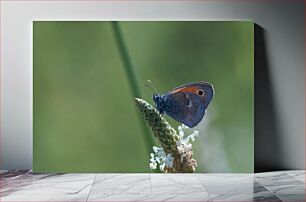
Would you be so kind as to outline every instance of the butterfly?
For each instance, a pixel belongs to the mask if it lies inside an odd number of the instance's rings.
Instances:
[[[195,82],[189,83],[179,86],[175,88],[171,91],[165,94],[153,93],[153,101],[155,102],[156,108],[160,114],[166,114],[175,120],[182,123],[190,128],[192,128],[199,124],[199,123],[203,118],[206,110],[212,99],[214,95],[214,88],[210,83],[202,81],[198,81],[200,82]]]

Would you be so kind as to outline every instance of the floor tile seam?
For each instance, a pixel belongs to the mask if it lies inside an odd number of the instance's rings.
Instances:
[[[202,183],[199,177],[201,177],[197,174],[195,174],[196,177],[200,184],[203,188],[206,193],[207,194],[210,201],[213,201],[213,199],[210,195],[210,193],[209,193],[204,185],[203,183],[202,185]]]
[[[90,188],[90,190],[87,196],[86,201],[87,202],[90,196],[91,192],[96,180],[97,175],[96,173],[92,184]]]

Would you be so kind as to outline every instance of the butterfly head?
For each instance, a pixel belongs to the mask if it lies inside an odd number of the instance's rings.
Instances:
[[[156,103],[160,102],[162,100],[162,96],[160,94],[154,93],[153,96],[153,101]]]
[[[154,101],[156,105],[156,109],[160,112],[159,113],[163,114],[165,110],[165,103],[164,96],[160,94],[156,93],[154,93],[153,96],[153,101]]]

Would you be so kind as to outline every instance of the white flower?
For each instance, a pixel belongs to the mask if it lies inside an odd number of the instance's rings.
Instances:
[[[192,141],[195,141],[195,137],[198,137],[199,135],[199,131],[195,131],[189,136]]]
[[[160,158],[158,157],[156,157],[156,162],[160,164],[161,162]]]
[[[153,145],[153,150],[156,154],[158,151],[162,151],[162,148],[161,148],[154,146]]]
[[[178,127],[178,131],[179,135],[178,134],[178,139],[176,142],[177,148],[179,153],[181,157],[180,160],[182,163],[187,160],[188,162],[192,156],[193,153],[192,150],[192,144],[190,143],[190,139],[191,141],[195,141],[195,138],[199,136],[199,132],[197,131],[192,131],[194,132],[186,137],[184,137],[185,130],[189,128],[188,127],[182,124],[182,125]],[[196,166],[196,162],[192,162],[191,165],[192,163],[193,168]],[[165,163],[168,164],[168,158],[167,158]]]
[[[183,130],[182,126],[178,126],[178,130],[179,132],[182,131],[183,131]]]
[[[184,137],[184,130],[182,126],[178,126],[178,130],[179,136],[180,139]]]
[[[181,146],[179,146],[177,147],[179,154],[182,154],[184,152],[184,148]]]
[[[177,149],[181,157],[180,161],[182,162],[186,162],[186,159],[189,163],[189,159],[192,158],[192,145],[189,140],[195,141],[195,138],[199,136],[199,132],[197,131],[192,131],[194,132],[186,137],[184,137],[185,130],[189,128],[188,127],[182,124],[181,126],[178,126],[178,140],[176,141]],[[153,152],[155,153],[150,153],[150,168],[152,169],[156,169],[159,164],[159,168],[163,173],[165,169],[166,168],[172,168],[173,166],[174,156],[173,158],[171,154],[166,154],[163,149],[159,147],[153,146]],[[196,167],[196,162],[191,162],[192,166]]]
[[[156,162],[152,162],[151,164],[150,162],[150,169],[154,170],[155,169],[157,168],[157,163]]]
[[[194,131],[194,133],[193,133],[195,137],[198,137],[199,135],[199,131]]]
[[[155,158],[153,153],[151,153],[150,156],[151,156],[150,161],[150,162],[154,163],[152,162],[155,162]]]
[[[184,131],[187,127],[188,130],[189,127],[183,124],[182,123],[182,128]]]
[[[165,165],[165,163],[164,163],[160,165],[160,171],[164,171]]]
[[[183,137],[184,136],[184,132],[183,131],[179,131],[179,137]]]
[[[170,168],[172,168],[173,164],[173,160],[174,158],[170,155],[172,154],[168,154],[165,159],[165,165]]]

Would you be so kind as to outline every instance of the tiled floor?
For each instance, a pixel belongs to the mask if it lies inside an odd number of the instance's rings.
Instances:
[[[305,171],[284,171],[253,174],[33,174],[29,171],[1,171],[0,194],[0,201],[70,201],[151,201],[247,201],[285,201],[300,202],[305,201]]]

